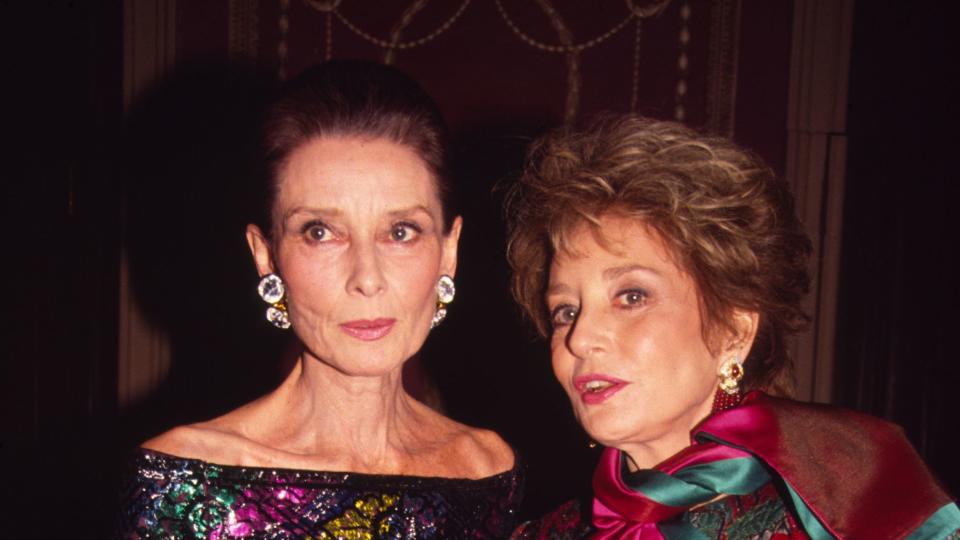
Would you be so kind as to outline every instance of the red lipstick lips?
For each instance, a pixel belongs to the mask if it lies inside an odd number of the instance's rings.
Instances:
[[[600,374],[589,374],[576,377],[574,381],[574,386],[579,393],[582,401],[588,405],[593,405],[602,403],[625,387],[628,383],[625,381],[612,377]]]
[[[355,320],[339,324],[340,329],[349,336],[365,341],[375,341],[387,335],[392,329],[397,319],[389,318],[379,318],[372,320]]]

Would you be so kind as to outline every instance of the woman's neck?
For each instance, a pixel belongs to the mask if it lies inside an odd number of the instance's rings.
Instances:
[[[696,427],[712,413],[712,400],[706,400],[686,415],[667,425],[658,436],[649,437],[644,440],[623,441],[613,445],[627,454],[628,458],[628,465],[631,470],[644,469],[651,469],[691,445],[691,434]]]
[[[389,373],[377,376],[357,376],[345,374],[324,363],[304,354],[290,374],[277,390],[265,397],[251,438],[267,446],[304,456],[315,456],[342,470],[371,471],[404,470],[415,454],[436,443],[438,427],[437,416],[402,390],[401,366]]]
[[[670,441],[659,440],[656,444],[637,444],[625,445],[619,448],[627,455],[627,466],[630,471],[634,471],[642,469],[650,469],[661,463],[689,445],[689,438]]]

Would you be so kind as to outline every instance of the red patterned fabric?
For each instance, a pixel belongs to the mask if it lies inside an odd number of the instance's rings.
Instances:
[[[749,538],[772,540],[805,540],[809,538],[803,531],[786,507],[772,481],[751,494],[724,498],[719,501],[690,510],[684,518],[689,523],[708,538],[720,540],[729,540]]]
[[[951,502],[951,498],[940,486],[897,426],[883,420],[851,411],[823,405],[805,403],[770,397],[758,391],[747,395],[739,407],[710,417],[695,430],[694,435],[707,434],[749,451],[775,470],[799,495],[831,533],[842,538],[899,538],[907,535],[943,506]]]

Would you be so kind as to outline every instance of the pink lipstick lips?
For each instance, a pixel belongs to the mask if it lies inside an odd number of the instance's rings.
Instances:
[[[600,374],[589,374],[576,377],[574,381],[574,386],[579,393],[582,401],[588,405],[593,405],[602,403],[625,387],[628,383],[625,381],[612,377]]]
[[[389,318],[379,318],[372,320],[355,320],[339,324],[340,329],[349,336],[365,341],[375,341],[387,335],[392,329],[397,319]]]

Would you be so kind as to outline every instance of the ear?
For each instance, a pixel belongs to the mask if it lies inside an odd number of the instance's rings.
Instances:
[[[453,221],[451,228],[448,234],[443,237],[441,248],[442,249],[440,270],[441,274],[445,274],[454,277],[457,269],[457,258],[459,241],[462,225],[462,218],[458,215]]]
[[[729,337],[723,349],[724,353],[722,356],[727,358],[732,355],[737,355],[743,362],[748,357],[755,339],[759,323],[759,316],[758,312],[739,309],[734,309],[732,315],[732,321],[735,329],[735,333]]]
[[[262,277],[267,274],[274,272],[274,268],[271,248],[269,242],[258,226],[253,224],[248,224],[246,230],[246,239],[257,269],[258,275]]]

